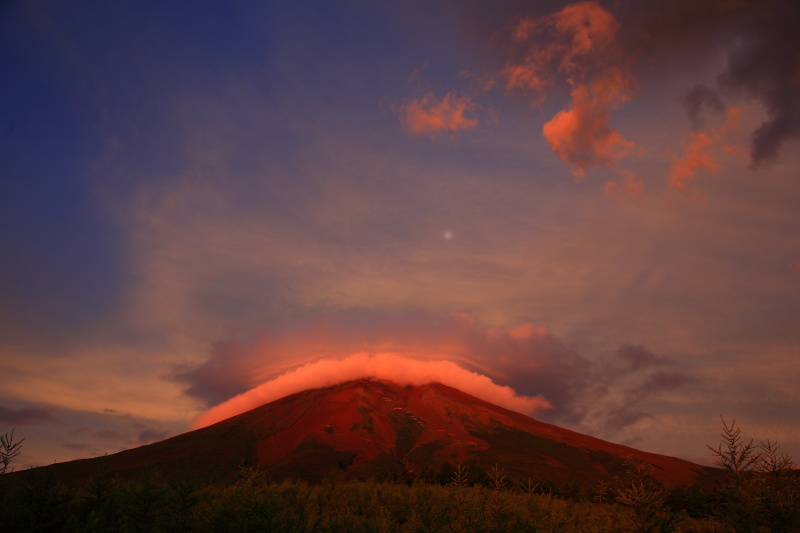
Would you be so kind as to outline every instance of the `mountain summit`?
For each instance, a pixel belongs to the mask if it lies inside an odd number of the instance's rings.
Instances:
[[[566,430],[492,404],[439,383],[416,386],[403,386],[385,381],[361,379],[335,386],[296,393],[207,427],[162,441],[102,458],[73,461],[48,467],[59,478],[72,480],[93,475],[102,470],[123,474],[152,466],[167,473],[187,470],[222,481],[236,475],[239,465],[261,465],[276,478],[296,478],[317,481],[331,475],[350,477],[435,480],[460,463],[479,473],[499,464],[509,478],[543,480],[557,485],[586,486],[614,476],[624,476],[629,459],[645,461],[653,465],[652,476],[662,483],[686,486],[702,479],[712,470],[677,458],[649,453]]]

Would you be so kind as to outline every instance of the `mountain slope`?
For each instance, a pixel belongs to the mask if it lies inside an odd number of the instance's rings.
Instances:
[[[442,384],[432,384],[419,387],[405,387],[383,382],[360,380],[337,387],[304,392],[270,404],[270,410],[255,410],[236,417],[258,431],[258,463],[288,474],[301,468],[310,458],[324,456],[319,450],[328,449],[333,453],[353,455],[339,457],[336,462],[362,478],[391,468],[396,472],[431,474],[432,466],[446,461],[451,464],[474,462],[485,468],[498,464],[515,477],[530,477],[582,484],[589,478],[596,479],[624,474],[628,457],[654,464],[653,477],[668,484],[691,484],[709,469],[682,460],[649,453],[600,440],[544,423],[523,415],[491,404]]]
[[[103,457],[47,466],[57,479],[76,481],[105,471],[123,475],[153,466],[166,473],[191,471],[205,478],[226,481],[234,478],[241,464],[264,466],[275,478],[296,477],[316,482],[333,473],[359,478],[434,479],[450,465],[467,464],[476,472],[500,465],[509,478],[549,481],[556,485],[593,486],[598,480],[625,475],[626,459],[633,458],[654,464],[652,475],[658,481],[672,485],[687,485],[707,478],[714,471],[680,459],[649,453],[569,431],[486,402],[452,388],[437,383],[414,387],[398,385],[382,381],[358,380],[337,386],[297,393],[213,425],[146,446]]]

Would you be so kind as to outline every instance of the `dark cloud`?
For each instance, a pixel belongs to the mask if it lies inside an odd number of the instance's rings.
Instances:
[[[57,418],[48,410],[40,407],[27,407],[16,409],[0,405],[0,423],[6,424],[12,426],[34,424],[39,424],[49,422],[56,422]]]
[[[195,398],[202,400],[208,405],[215,405],[248,389],[251,384],[249,380],[257,355],[255,351],[260,343],[241,339],[228,340],[213,342],[210,355],[205,363],[197,366],[183,365],[176,366],[168,379],[186,385],[186,393]]]
[[[660,371],[654,373],[648,377],[647,381],[641,386],[641,390],[650,393],[671,390],[693,383],[699,383],[698,379],[685,373],[673,371],[674,372],[666,372]]]
[[[796,2],[758,2],[743,21],[743,30],[729,54],[727,69],[719,78],[720,86],[732,92],[742,93],[759,101],[766,110],[767,118],[752,135],[751,155],[753,168],[775,159],[786,142],[800,138],[800,39],[796,36],[800,22],[800,5]]]
[[[604,430],[610,433],[621,431],[638,422],[651,416],[652,414],[642,409],[642,404],[650,398],[664,392],[674,390],[700,381],[696,378],[684,372],[653,369],[673,365],[673,361],[668,358],[655,355],[643,346],[622,345],[615,354],[626,363],[625,366],[613,368],[605,374],[604,378],[618,385],[605,385],[603,389],[606,393],[616,393],[616,400],[606,407],[600,410]],[[596,399],[602,401],[603,394],[597,394]],[[630,380],[624,380],[624,376],[629,376]]]
[[[645,400],[650,397],[659,393],[676,389],[686,385],[699,382],[697,379],[685,373],[676,371],[657,371],[645,375],[643,380],[636,386],[623,391],[625,399],[621,402],[621,409],[635,409]]]
[[[661,366],[670,362],[668,358],[657,356],[645,347],[640,345],[636,346],[624,344],[617,349],[616,355],[619,359],[625,362],[625,367],[623,367],[623,372],[626,373],[636,372],[642,369],[657,366]]]
[[[697,85],[687,93],[684,99],[684,107],[692,123],[693,130],[701,130],[705,128],[704,111],[712,113],[714,115],[719,115],[723,113],[725,109],[725,105],[717,92],[703,85]]]
[[[582,415],[583,411],[581,399],[591,379],[590,364],[578,353],[565,347],[556,339],[551,336],[547,340],[549,358],[545,361],[529,360],[523,355],[506,361],[500,367],[496,362],[492,368],[500,370],[505,377],[502,382],[509,385],[519,393],[527,395],[541,394],[554,405],[553,411],[540,414],[544,418],[575,423]]]
[[[75,451],[86,452],[90,452],[96,455],[97,450],[94,446],[89,443],[65,443],[61,445],[67,449]]]
[[[608,430],[615,431],[623,430],[642,420],[652,417],[650,413],[625,405],[620,405],[615,408],[605,413],[604,425]]]
[[[104,429],[106,430],[101,430],[94,433],[94,436],[106,440],[117,440],[125,438],[124,434],[108,429]]]
[[[787,142],[800,138],[800,40],[796,35],[800,20],[800,4],[790,0],[743,0],[739,1],[713,0],[702,2],[691,0],[643,2],[630,10],[622,24],[630,47],[642,50],[642,55],[658,55],[672,50],[685,58],[723,51],[726,55],[726,65],[718,76],[715,90],[696,87],[686,98],[687,110],[695,126],[699,111],[704,107],[709,110],[719,109],[720,97],[746,97],[761,103],[768,117],[752,134],[750,154],[752,168],[773,161]]]
[[[103,452],[106,447],[119,447],[120,450],[143,445],[162,440],[170,436],[169,432],[154,428],[152,423],[144,423],[128,413],[124,413],[113,409],[105,409],[103,413],[105,417],[100,420],[95,420],[95,425],[86,424],[74,427],[67,432],[68,435],[81,439],[81,442],[69,442],[61,444],[65,449],[88,454],[98,455]],[[112,424],[114,427],[102,427],[107,424]]]
[[[80,433],[91,432],[94,437],[106,440],[128,441],[128,445],[132,443],[138,446],[167,438],[171,433],[153,428],[150,421],[145,422],[131,414],[112,409],[104,409],[103,413],[110,416],[117,425],[119,431],[111,429],[105,429],[93,431],[87,426],[82,426],[74,429],[73,432]]]
[[[147,444],[153,442],[162,440],[168,437],[169,433],[152,429],[147,429],[138,433],[138,437],[140,444]]]

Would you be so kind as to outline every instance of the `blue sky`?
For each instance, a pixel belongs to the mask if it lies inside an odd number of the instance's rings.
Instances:
[[[535,416],[569,428],[660,453],[707,461],[706,443],[717,442],[720,414],[736,418],[749,436],[777,440],[796,458],[800,452],[797,385],[800,374],[800,203],[797,102],[797,7],[778,0],[765,4],[710,2],[573,3],[385,2],[195,2],[187,4],[8,2],[0,10],[0,163],[4,169],[0,211],[0,424],[27,438],[19,464],[44,464],[115,451],[184,432],[205,409],[307,362],[383,350],[456,361],[526,395],[543,395],[554,407]]]

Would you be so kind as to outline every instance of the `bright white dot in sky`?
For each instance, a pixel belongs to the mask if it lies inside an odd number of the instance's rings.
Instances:
[[[449,230],[444,233],[444,238],[449,240],[450,239],[453,237],[453,233]]]

